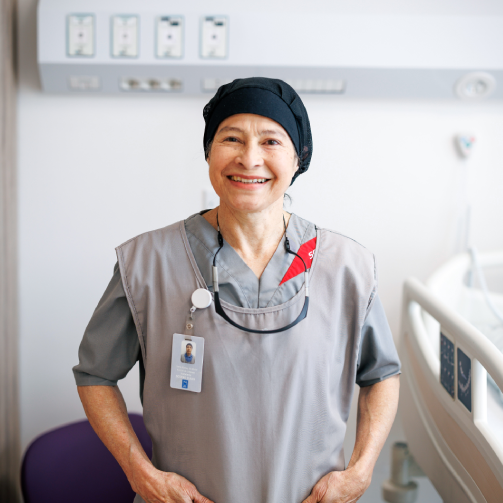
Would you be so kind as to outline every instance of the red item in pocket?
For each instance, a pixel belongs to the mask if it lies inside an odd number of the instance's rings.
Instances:
[[[297,253],[305,261],[308,271],[311,267],[314,256],[316,245],[316,237],[301,245]],[[297,257],[295,257],[285,275],[281,281],[280,285],[299,274],[304,272],[304,266],[301,260]]]

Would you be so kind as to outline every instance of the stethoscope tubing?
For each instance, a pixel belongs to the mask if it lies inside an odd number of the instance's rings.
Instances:
[[[214,292],[215,310],[222,318],[235,327],[241,330],[252,333],[263,334],[270,334],[283,332],[288,330],[294,327],[301,321],[306,318],[308,310],[309,304],[309,298],[310,297],[306,296],[302,310],[298,317],[292,322],[288,325],[277,329],[266,330],[254,329],[242,326],[233,321],[226,313],[222,307],[220,301],[218,292]]]
[[[303,258],[291,249],[288,238],[286,234],[286,223],[283,215],[285,242],[285,248],[287,252],[299,258],[302,262],[305,269],[304,273],[305,277],[305,298],[303,307],[298,317],[292,322],[286,326],[277,329],[263,330],[248,328],[240,325],[232,320],[225,312],[221,304],[219,296],[218,271],[216,264],[216,258],[224,244],[223,237],[220,230],[217,212],[217,227],[219,247],[214,256],[213,261],[213,286],[214,300],[216,313],[233,326],[243,331],[252,333],[269,334],[277,333],[289,330],[295,326],[301,321],[307,317],[309,302],[309,277],[307,267]]]

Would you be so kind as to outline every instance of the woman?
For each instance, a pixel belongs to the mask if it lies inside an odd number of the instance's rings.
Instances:
[[[220,198],[219,207],[162,229],[137,236],[117,248],[118,267],[90,322],[79,350],[80,363],[74,370],[81,399],[91,424],[123,468],[137,496],[134,502],[300,503],[356,501],[369,486],[372,471],[397,411],[400,365],[378,294],[373,255],[359,244],[339,234],[328,231],[283,210],[284,191],[309,167],[313,145],[307,113],[295,90],[280,80],[252,78],[237,80],[221,88],[205,108],[204,146],[212,185]],[[144,419],[153,443],[153,461],[148,460],[131,427],[117,383],[139,358]],[[355,382],[359,385],[357,438],[353,454],[346,469],[342,447]],[[180,342],[194,338],[198,349],[196,365],[180,368]],[[193,292],[205,289],[211,305],[191,301]],[[201,392],[190,392],[198,378]]]

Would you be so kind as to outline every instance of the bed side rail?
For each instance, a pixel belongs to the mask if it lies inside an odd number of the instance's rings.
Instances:
[[[474,428],[487,442],[482,442],[485,447],[490,446],[491,456],[498,459],[500,467],[503,463],[503,445],[490,429],[487,420],[487,374],[488,372],[500,389],[503,390],[503,355],[489,339],[460,315],[445,304],[417,279],[409,278],[404,285],[403,322],[405,330],[414,338],[414,345],[420,352],[421,359],[434,377],[436,384],[436,393],[445,397],[448,393],[441,383],[441,362],[433,348],[421,314],[421,308],[439,322],[441,332],[452,344],[456,356],[460,347],[461,355],[468,355],[471,361],[471,411],[467,414],[467,409],[458,396],[458,385],[459,381],[457,358],[455,355],[454,394],[451,400],[442,400],[449,408],[449,413],[461,424],[472,432]]]

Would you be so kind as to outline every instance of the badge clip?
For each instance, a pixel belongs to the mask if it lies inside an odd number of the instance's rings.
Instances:
[[[191,340],[191,336],[193,335],[194,325],[194,312],[198,309],[204,309],[210,306],[212,301],[212,297],[210,292],[205,289],[199,288],[193,292],[191,297],[192,305],[186,318],[185,329],[185,340]]]
[[[191,337],[193,335],[194,323],[194,317],[193,315],[197,308],[194,306],[192,306],[189,311],[189,313],[186,318],[185,329],[185,340],[192,340]]]

